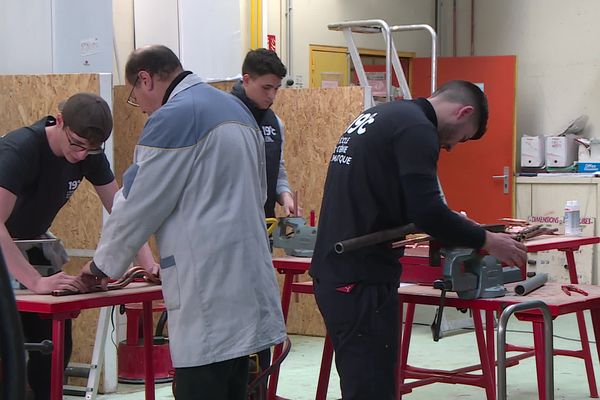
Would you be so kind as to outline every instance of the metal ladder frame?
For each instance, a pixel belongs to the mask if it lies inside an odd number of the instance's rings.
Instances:
[[[69,367],[88,370],[86,387],[81,386],[63,385],[63,392],[76,396],[84,396],[86,400],[96,400],[98,393],[100,377],[104,361],[104,356],[106,347],[106,343],[111,319],[111,315],[114,306],[101,307],[97,327],[91,362],[89,364],[83,363],[69,363]]]
[[[435,92],[437,75],[437,37],[436,33],[432,27],[425,24],[403,25],[395,25],[390,27],[384,20],[379,19],[363,20],[341,22],[328,24],[328,30],[342,31],[346,40],[351,58],[361,86],[365,87],[369,86],[364,68],[355,42],[352,33],[382,33],[386,46],[386,57],[385,62],[386,70],[385,74],[386,80],[386,93],[387,101],[393,100],[392,89],[392,67],[400,86],[404,99],[412,99],[412,97],[398,55],[392,36],[394,32],[406,31],[425,30],[430,33],[431,39],[432,58],[431,69],[431,92]],[[374,105],[374,100],[371,95],[371,101]]]
[[[509,318],[516,312],[534,309],[538,309],[542,312],[544,323],[545,359],[545,375],[547,400],[554,400],[554,386],[553,375],[554,371],[553,364],[553,324],[551,315],[548,306],[542,301],[536,300],[518,304],[514,304],[506,308],[501,314],[498,325],[497,338],[497,400],[507,400],[506,385],[506,328]]]

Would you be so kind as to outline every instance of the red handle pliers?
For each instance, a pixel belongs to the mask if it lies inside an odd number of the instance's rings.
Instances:
[[[570,296],[571,296],[571,292],[576,292],[581,294],[584,296],[588,296],[588,292],[581,289],[573,285],[562,285],[561,288],[564,293]]]

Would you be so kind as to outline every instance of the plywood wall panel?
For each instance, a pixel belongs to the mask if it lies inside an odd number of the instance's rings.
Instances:
[[[122,183],[122,175],[131,164],[133,160],[133,153],[147,119],[147,115],[143,113],[139,107],[134,107],[128,104],[127,101],[131,90],[131,86],[121,85],[114,87],[113,94],[113,105],[114,127],[113,135],[114,155],[114,169],[116,178],[120,186]]]
[[[224,81],[212,82],[209,84],[216,88],[222,90],[226,92],[231,92],[231,91],[233,87],[238,81],[239,80],[234,80],[230,81]]]
[[[290,184],[293,190],[298,192],[299,202],[307,217],[310,210],[315,210],[318,218],[322,197],[324,184],[329,160],[335,146],[346,127],[364,110],[364,90],[359,87],[341,87],[333,89],[283,89],[279,90],[273,109],[285,123],[285,143],[284,156]]]
[[[298,193],[299,202],[304,216],[308,218],[310,210],[315,210],[318,219],[329,160],[336,144],[345,129],[364,110],[364,89],[357,87],[342,87],[333,89],[280,89],[273,109],[285,123],[285,143],[284,156],[291,188]],[[287,324],[288,332],[292,333],[323,336],[325,331],[322,319],[313,296],[293,293]],[[307,273],[298,278],[303,281],[310,279]],[[280,252],[275,248],[275,256],[281,256]],[[283,281],[279,276],[280,287]]]

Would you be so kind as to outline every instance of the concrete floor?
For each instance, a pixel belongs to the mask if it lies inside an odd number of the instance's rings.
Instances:
[[[429,327],[415,325],[413,331],[409,363],[415,366],[451,369],[479,362],[474,332],[469,331],[444,337],[437,343],[432,341]],[[283,364],[278,391],[278,395],[293,400],[310,400],[314,399],[322,348],[323,338],[292,336],[292,350]],[[555,380],[555,400],[579,400],[589,398],[589,393],[585,370],[582,360],[569,357],[556,356],[554,360]],[[537,389],[534,359],[530,358],[522,361],[519,365],[509,368],[507,372],[507,394],[511,400],[529,400],[537,398]],[[434,384],[416,389],[411,393],[403,397],[408,400],[428,400],[437,398],[466,400],[485,399],[484,389],[462,385]],[[554,347],[564,349],[578,349],[579,343],[569,339],[579,338],[574,315],[559,317],[554,324]],[[510,343],[519,344],[532,344],[532,335],[520,331],[531,331],[530,324],[522,323],[513,318],[509,323],[507,336]],[[108,400],[144,400],[143,385],[120,385],[118,394],[100,395],[97,399]],[[337,373],[332,371],[327,399],[341,399]],[[170,384],[157,385],[156,400],[173,399]],[[591,346],[596,375],[600,377],[600,369],[595,344]],[[591,334],[591,323],[588,318],[588,330]]]

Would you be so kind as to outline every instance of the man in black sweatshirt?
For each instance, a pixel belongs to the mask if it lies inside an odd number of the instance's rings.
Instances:
[[[450,150],[455,144],[481,138],[487,129],[488,110],[486,96],[476,85],[465,81],[449,81],[427,99],[388,102],[366,110],[348,127],[337,144],[330,160],[319,221],[318,235],[310,272],[314,280],[315,296],[336,352],[336,365],[341,381],[342,395],[345,400],[395,400],[395,375],[398,329],[398,305],[397,292],[401,271],[398,259],[401,254],[385,245],[372,246],[342,254],[335,254],[334,244],[343,240],[412,223],[447,245],[483,249],[506,264],[522,266],[526,263],[526,247],[505,234],[487,232],[479,226],[449,209],[442,198],[437,180],[437,165],[440,149]]]
[[[284,215],[294,214],[296,210],[288,180],[283,157],[284,133],[284,125],[281,120],[270,108],[274,101],[282,80],[288,71],[274,51],[261,48],[247,53],[242,66],[242,81],[234,86],[232,94],[239,98],[246,105],[253,115],[262,131],[265,142],[267,183],[267,200],[265,204],[265,214],[267,218],[275,216],[275,205],[277,201],[282,207]]]

